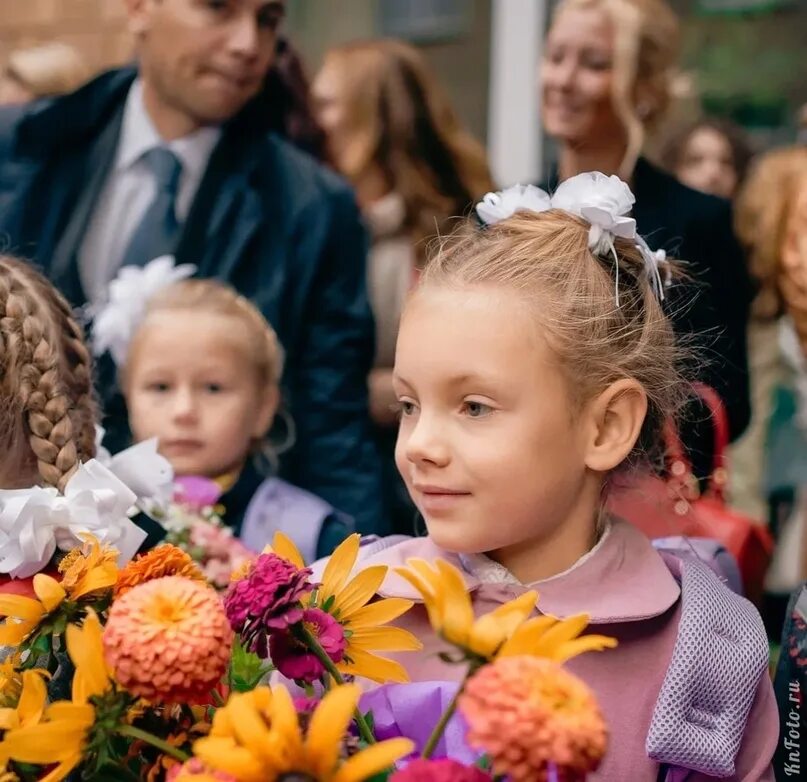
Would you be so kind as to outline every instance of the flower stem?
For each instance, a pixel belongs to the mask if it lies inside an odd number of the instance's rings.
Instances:
[[[214,702],[217,707],[221,707],[225,705],[225,702],[220,693],[219,693],[215,688],[211,690],[211,695]]]
[[[449,721],[454,714],[456,710],[459,698],[464,690],[466,684],[470,677],[475,673],[479,666],[472,663],[466,673],[457,690],[429,737],[421,755],[422,759],[430,759],[436,749],[438,744],[444,733]]]
[[[178,748],[171,745],[156,736],[133,725],[122,725],[117,728],[116,732],[120,735],[140,740],[155,747],[164,753],[183,763],[190,759],[189,755]]]
[[[337,684],[341,685],[345,683],[342,676],[331,659],[316,639],[301,622],[295,628],[299,638],[311,651],[318,659]],[[362,739],[368,744],[376,744],[376,739],[365,718],[357,707],[354,713],[354,719]]]

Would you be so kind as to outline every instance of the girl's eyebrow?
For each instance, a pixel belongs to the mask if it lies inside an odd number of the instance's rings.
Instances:
[[[492,384],[490,378],[485,377],[476,373],[461,373],[441,380],[441,384],[451,387],[455,387],[470,384],[476,384],[490,390]],[[398,383],[411,389],[413,385],[399,374],[393,373],[393,380]]]

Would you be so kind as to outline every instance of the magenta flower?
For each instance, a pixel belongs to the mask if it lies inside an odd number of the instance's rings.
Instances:
[[[492,778],[488,773],[475,766],[468,766],[451,759],[442,759],[430,760],[416,759],[409,763],[402,769],[395,772],[390,778],[390,782],[491,782]]]
[[[240,636],[248,649],[264,658],[268,655],[267,640],[270,635],[302,620],[304,611],[300,601],[302,597],[312,591],[316,585],[308,582],[312,572],[309,568],[301,569],[272,553],[260,555],[246,577],[231,584],[224,599],[225,609],[232,627]]]
[[[222,490],[216,482],[203,476],[177,476],[175,480],[175,501],[192,509],[198,511],[214,506],[222,496]]]
[[[320,679],[325,673],[325,668],[318,658],[302,642],[295,638],[291,630],[270,634],[269,649],[272,661],[280,673],[289,679],[310,684]],[[335,663],[341,662],[347,644],[342,626],[331,615],[317,608],[304,610],[302,620],[304,626],[315,638],[331,660]]]

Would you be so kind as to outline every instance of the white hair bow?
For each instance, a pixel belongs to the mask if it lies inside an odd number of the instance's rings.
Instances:
[[[148,302],[159,291],[172,284],[192,276],[198,270],[194,264],[182,264],[176,267],[174,257],[166,255],[152,260],[143,267],[127,266],[120,269],[116,278],[110,283],[107,302],[91,310],[94,317],[92,336],[93,353],[98,356],[108,350],[119,367],[125,362],[132,337],[144,316]]]
[[[172,499],[174,492],[174,472],[170,462],[158,453],[158,438],[152,438],[136,444],[120,452],[113,456],[102,444],[105,431],[101,426],[96,425],[96,459],[136,494],[136,507],[141,511],[153,517],[163,515]]]
[[[582,218],[590,224],[588,245],[592,252],[601,256],[611,253],[615,262],[615,299],[619,307],[619,264],[614,242],[615,237],[633,240],[643,258],[646,272],[655,293],[660,300],[664,300],[664,287],[658,265],[666,259],[663,250],[654,253],[636,231],[636,221],[629,214],[636,200],[628,185],[615,175],[607,176],[599,172],[588,172],[570,178],[561,183],[552,196],[538,187],[517,185],[497,193],[488,193],[476,207],[477,214],[485,224],[491,225],[510,217],[519,211],[543,212],[552,209],[560,209]]]
[[[82,464],[68,482],[62,495],[54,488],[33,487],[19,490],[0,490],[0,571],[18,579],[35,574],[46,566],[57,549],[69,550],[81,544],[81,534],[90,533],[102,543],[115,547],[119,552],[119,564],[123,565],[133,557],[147,534],[128,517],[131,509],[141,503],[162,497],[174,478],[169,462],[156,453],[156,440],[142,443],[113,457],[109,468],[95,458]]]

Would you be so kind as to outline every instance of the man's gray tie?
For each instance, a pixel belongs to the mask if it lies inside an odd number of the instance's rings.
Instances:
[[[182,165],[178,157],[171,151],[162,147],[155,147],[146,152],[142,159],[147,165],[155,179],[156,185],[156,195],[133,232],[122,261],[122,266],[143,266],[155,258],[160,256],[174,253],[180,236],[181,227],[176,218],[175,205]]]

